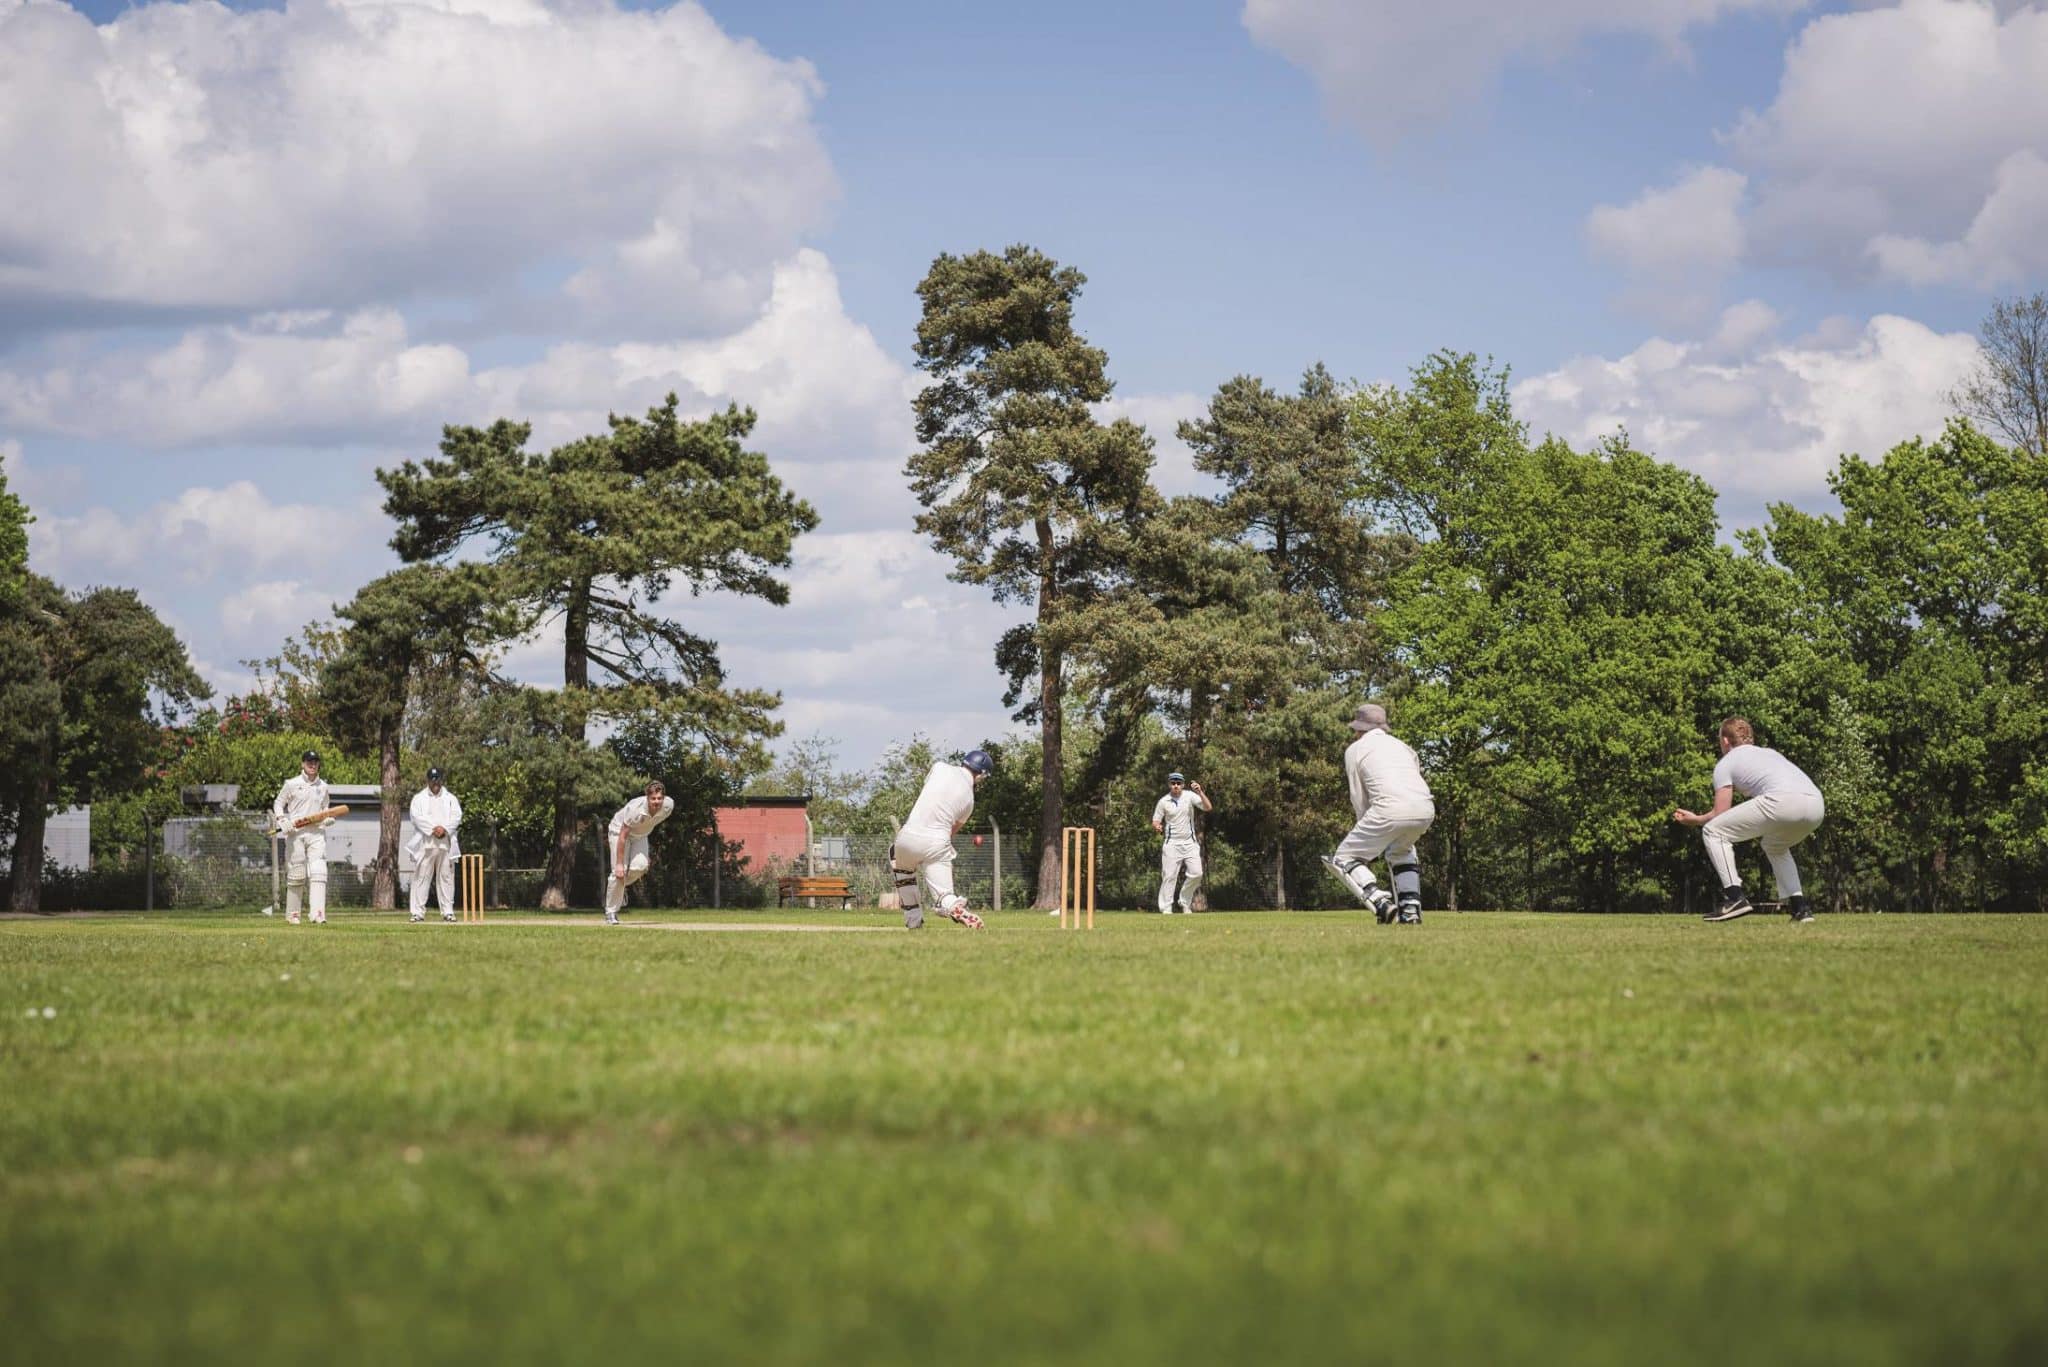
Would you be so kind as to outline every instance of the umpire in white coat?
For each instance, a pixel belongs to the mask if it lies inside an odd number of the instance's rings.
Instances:
[[[1332,855],[1322,860],[1383,923],[1397,919],[1402,924],[1421,924],[1420,868],[1415,846],[1434,822],[1434,802],[1414,750],[1387,731],[1387,713],[1376,704],[1359,705],[1348,725],[1358,736],[1346,750],[1344,761],[1356,823]],[[1384,853],[1395,885],[1393,895],[1377,886],[1369,864]]]
[[[424,921],[430,885],[436,892],[444,922],[457,921],[454,899],[455,873],[461,853],[457,834],[463,814],[459,799],[444,786],[444,772],[437,766],[427,771],[426,786],[412,798],[409,811],[411,829],[407,848],[413,862],[409,918],[414,924]]]

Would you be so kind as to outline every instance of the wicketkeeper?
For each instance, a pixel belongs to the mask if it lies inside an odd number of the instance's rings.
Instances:
[[[672,813],[674,806],[665,800],[665,786],[658,780],[647,784],[643,795],[632,799],[615,814],[608,826],[607,846],[611,859],[611,874],[606,886],[604,909],[606,924],[617,925],[628,887],[643,878],[651,863],[649,833]]]
[[[1171,915],[1176,909],[1190,914],[1204,872],[1196,828],[1195,811],[1212,812],[1214,807],[1198,781],[1189,783],[1180,771],[1168,774],[1168,791],[1156,804],[1150,821],[1154,830],[1164,835],[1161,858],[1161,883],[1158,896],[1158,912]]]
[[[932,766],[918,798],[891,847],[890,856],[895,888],[908,930],[923,928],[919,876],[928,883],[938,912],[970,929],[983,927],[983,919],[968,909],[966,899],[953,891],[954,837],[973,814],[975,787],[993,771],[993,760],[986,752],[978,749],[967,752],[958,763],[940,762]]]
[[[430,885],[437,894],[443,921],[457,921],[453,892],[460,851],[457,834],[463,815],[460,801],[444,785],[444,771],[437,766],[427,770],[426,785],[411,801],[409,812],[412,830],[408,843],[413,865],[410,905],[410,922],[423,923]]]
[[[1379,705],[1365,704],[1358,707],[1349,725],[1358,735],[1345,752],[1344,761],[1356,823],[1333,854],[1322,859],[1382,924],[1397,919],[1402,924],[1422,923],[1420,868],[1415,846],[1435,820],[1433,798],[1414,751],[1388,731],[1386,713]],[[1394,886],[1394,894],[1376,885],[1369,863],[1385,854]]]
[[[1751,724],[1737,716],[1724,720],[1717,735],[1721,756],[1713,771],[1714,805],[1705,813],[1676,809],[1672,818],[1680,824],[1700,827],[1708,858],[1722,885],[1720,906],[1703,918],[1711,922],[1731,921],[1756,910],[1744,892],[1736,863],[1734,844],[1757,839],[1772,867],[1776,888],[1793,923],[1813,920],[1790,849],[1823,824],[1825,803],[1815,782],[1779,751],[1755,744]],[[1739,792],[1750,799],[1737,805],[1733,796]]]
[[[328,786],[320,777],[320,758],[315,750],[303,752],[301,773],[286,779],[272,806],[273,828],[287,840],[286,922],[299,924],[302,902],[307,906],[310,923],[325,924],[326,893],[325,828],[332,824]]]

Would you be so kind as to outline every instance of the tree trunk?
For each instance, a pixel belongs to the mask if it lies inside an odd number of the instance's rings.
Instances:
[[[1276,909],[1286,910],[1289,906],[1286,879],[1286,846],[1284,840],[1279,840],[1272,846],[1272,876],[1273,904]]]
[[[1446,824],[1444,838],[1445,853],[1444,866],[1444,901],[1446,911],[1458,912],[1459,864],[1462,852],[1458,822],[1455,817]]]
[[[1041,776],[1042,791],[1040,836],[1041,849],[1035,910],[1051,910],[1059,907],[1061,895],[1060,862],[1063,820],[1063,688],[1061,651],[1048,646],[1048,627],[1056,613],[1058,589],[1054,571],[1054,544],[1050,519],[1041,516],[1036,523],[1040,552],[1040,577],[1038,611],[1040,666]]]
[[[1202,760],[1206,737],[1207,692],[1191,688],[1190,699],[1188,737],[1188,755],[1185,762],[1197,780],[1202,780]],[[1190,903],[1190,910],[1197,913],[1209,911],[1208,888],[1209,840],[1213,815],[1206,815],[1200,819],[1200,834],[1198,847],[1205,875]]]
[[[569,905],[568,894],[574,866],[579,815],[573,785],[566,785],[556,792],[553,840],[540,901],[543,910],[565,910]],[[588,640],[591,582],[584,580],[572,585],[565,614],[564,693],[586,692],[589,686]],[[586,725],[579,709],[569,733],[578,741],[586,739]]]
[[[41,880],[45,854],[45,833],[52,790],[49,772],[55,757],[50,757],[52,763],[45,763],[43,774],[30,784],[19,813],[12,852],[8,904],[11,911],[32,913],[40,911]]]
[[[380,817],[378,850],[374,867],[372,907],[379,910],[392,910],[396,904],[398,853],[401,819],[400,815],[399,768],[400,726],[397,718],[388,718],[380,726]]]

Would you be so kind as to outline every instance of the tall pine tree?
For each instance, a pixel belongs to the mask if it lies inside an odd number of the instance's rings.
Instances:
[[[476,542],[489,549],[509,601],[524,605],[542,628],[559,622],[563,635],[563,691],[556,699],[554,732],[566,748],[556,788],[554,828],[542,897],[544,908],[565,907],[581,811],[575,762],[588,758],[587,727],[593,718],[654,718],[697,735],[714,756],[751,755],[782,728],[771,716],[780,694],[727,687],[715,645],[656,609],[669,589],[722,590],[784,604],[789,590],[773,571],[788,568],[794,538],[816,526],[816,512],[785,489],[762,454],[745,448],[756,414],[736,406],[699,421],[684,421],[672,395],[643,419],[612,417],[608,430],[538,454],[525,451],[530,426],[502,420],[488,428],[445,428],[440,457],[377,473],[388,494],[384,509],[401,524],[392,545],[408,562],[449,560]]]
[[[1030,602],[1034,621],[1004,635],[996,658],[1011,680],[1010,702],[1018,700],[1036,675],[1035,693],[1016,715],[1040,724],[1042,739],[1038,906],[1056,905],[1064,768],[1062,746],[1067,661],[1084,610],[1117,583],[1126,562],[1129,529],[1158,499],[1150,485],[1151,439],[1128,419],[1103,425],[1092,409],[1111,395],[1105,352],[1089,345],[1073,326],[1073,307],[1086,278],[1028,246],[938,257],[918,288],[924,311],[916,333],[918,365],[932,380],[914,401],[921,450],[908,461],[907,474],[924,509],[916,527],[956,561],[955,581],[987,586],[999,602]]]

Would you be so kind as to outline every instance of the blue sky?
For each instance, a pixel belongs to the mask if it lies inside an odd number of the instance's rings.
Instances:
[[[1806,5],[1799,0],[1261,1],[1228,4],[850,5],[768,0],[625,13],[600,0],[326,0],[259,12],[0,0],[0,189],[0,460],[37,512],[35,564],[67,583],[130,582],[174,621],[217,686],[389,563],[372,470],[429,450],[440,422],[523,416],[557,441],[676,387],[698,408],[736,398],[762,409],[761,445],[825,517],[796,564],[792,607],[685,599],[674,610],[722,642],[736,681],[783,688],[792,732],[834,735],[856,765],[917,730],[957,746],[1006,730],[989,648],[1012,615],[955,584],[913,534],[902,484],[916,282],[934,254],[1026,240],[1088,273],[1080,325],[1110,355],[1119,408],[1153,429],[1168,490],[1199,487],[1170,432],[1221,380],[1245,371],[1285,384],[1313,360],[1360,381],[1391,380],[1438,346],[1489,352],[1515,369],[1518,407],[1536,425],[1584,442],[1616,426],[1716,483],[1729,524],[1753,521],[1771,498],[1824,508],[1831,460],[1933,429],[1989,303],[2048,278],[2039,214],[2048,199],[2048,13],[2042,4],[1961,0]],[[537,641],[512,664],[544,680],[551,646]]]

